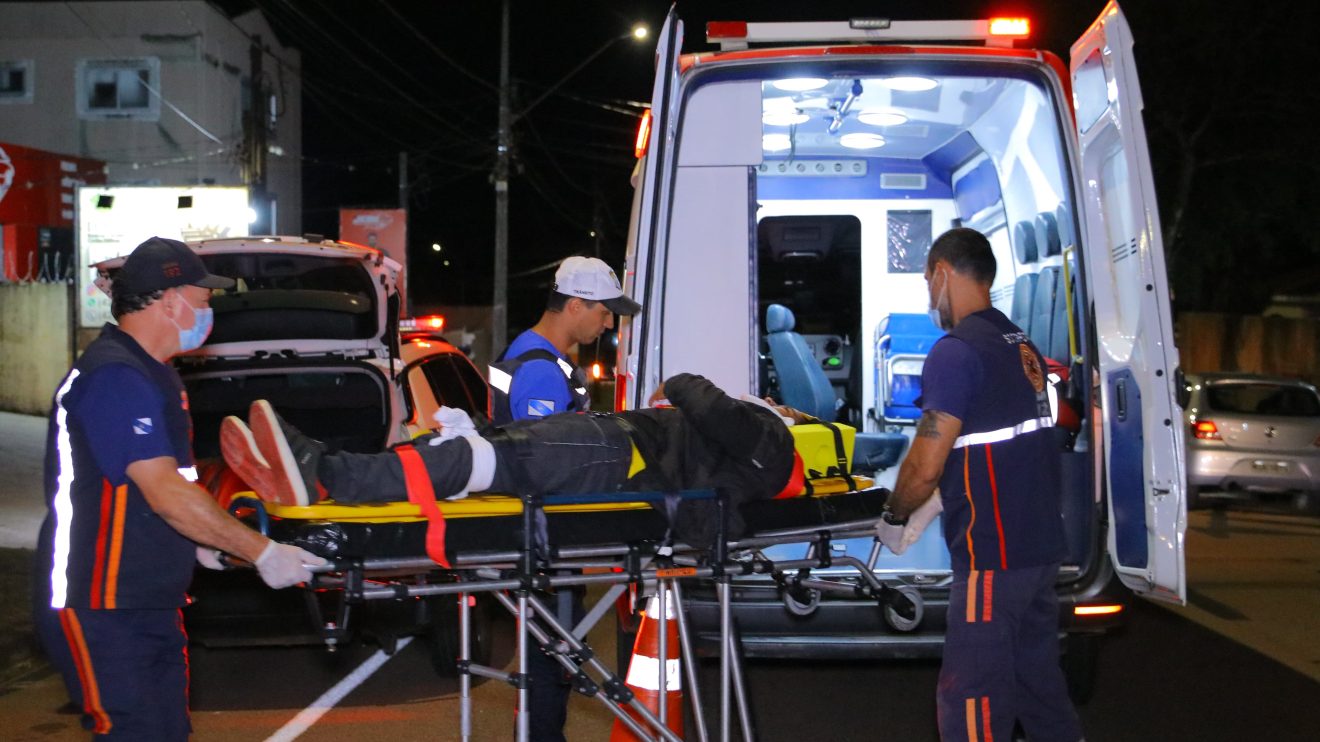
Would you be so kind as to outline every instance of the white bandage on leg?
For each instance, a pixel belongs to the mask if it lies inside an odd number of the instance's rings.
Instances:
[[[470,491],[483,491],[490,487],[495,471],[496,458],[493,446],[490,442],[478,435],[463,437],[472,450],[471,472],[467,483],[461,491],[445,499],[450,500],[462,499],[467,496]]]
[[[746,393],[739,395],[739,400],[759,406],[772,412],[787,426],[791,427],[796,423],[793,419],[780,415],[777,409],[764,399]]]

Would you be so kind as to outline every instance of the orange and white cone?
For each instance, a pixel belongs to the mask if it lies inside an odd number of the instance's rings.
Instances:
[[[679,737],[683,737],[683,700],[679,637],[672,592],[666,592],[666,657],[663,661],[658,658],[660,605],[658,596],[651,596],[642,615],[627,676],[625,682],[645,707],[658,716],[660,693],[660,678],[663,671],[665,679],[666,726]],[[632,742],[638,739],[622,721],[615,719],[609,742]],[[636,719],[636,715],[629,709],[624,709]]]

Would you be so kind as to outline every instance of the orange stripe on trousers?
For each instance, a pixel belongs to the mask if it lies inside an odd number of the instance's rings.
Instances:
[[[107,567],[105,593],[105,609],[116,609],[117,583],[122,553],[127,497],[127,485],[121,485],[114,491],[114,504],[111,528],[111,533],[109,557]]]
[[[991,622],[992,615],[993,571],[986,571],[983,573],[982,588],[982,598],[983,602],[982,619],[985,622]]]
[[[982,704],[982,715],[984,738],[985,742],[993,742],[993,738],[991,724],[991,719],[990,700],[987,695],[981,698]]]
[[[61,623],[78,673],[84,699],[84,711],[93,718],[93,732],[97,734],[105,734],[111,731],[112,722],[102,707],[92,662],[79,621],[73,608],[59,609]]]
[[[978,742],[976,702],[976,698],[967,698],[965,701],[965,719],[967,734],[967,739],[971,742]]]
[[[966,601],[966,615],[965,619],[967,623],[974,623],[977,621],[976,616],[976,588],[980,572],[974,569],[969,572]]]

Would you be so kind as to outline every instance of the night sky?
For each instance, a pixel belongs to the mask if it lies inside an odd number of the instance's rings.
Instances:
[[[1320,291],[1320,239],[1308,220],[1320,211],[1320,193],[1314,185],[1320,160],[1310,111],[1320,107],[1314,81],[1319,56],[1312,37],[1320,19],[1317,3],[1291,0],[1244,4],[1236,15],[1222,2],[1134,0],[1121,3],[1133,29],[1177,308],[1260,311],[1273,293]],[[304,230],[334,236],[340,206],[397,207],[398,153],[409,155],[411,284],[418,307],[490,303],[495,200],[489,179],[495,156],[500,4],[497,0],[327,3],[298,0],[227,0],[218,4],[232,12],[259,6],[286,43],[301,49],[303,69]],[[638,0],[513,1],[511,57],[515,113],[561,83],[515,123],[515,173],[510,188],[510,324],[516,329],[534,322],[552,274],[547,265],[569,254],[599,254],[617,268],[622,262],[631,194],[632,146],[637,117],[651,93],[654,41],[669,3]],[[922,19],[1024,15],[1032,19],[1032,45],[1067,57],[1068,47],[1104,7],[1102,2],[754,2],[678,2],[686,28],[685,52],[705,50],[704,27],[707,20],[837,20],[858,16]],[[572,68],[640,21],[649,24],[654,36],[644,44],[620,39],[565,81]]]

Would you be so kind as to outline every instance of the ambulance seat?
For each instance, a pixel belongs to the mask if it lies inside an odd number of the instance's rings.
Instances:
[[[783,305],[770,304],[766,313],[766,340],[770,350],[770,355],[778,380],[780,393],[784,404],[826,421],[835,422],[842,401],[836,397],[833,388],[812,351],[800,335],[794,331],[795,318],[791,310]]]
[[[1012,242],[1016,257],[1019,264],[1027,264],[1035,262],[1039,258],[1035,224],[1025,220],[1015,225]]]
[[[878,404],[883,423],[914,424],[922,412],[917,402],[921,395],[921,371],[926,355],[943,332],[933,324],[927,314],[893,313],[884,318],[877,327],[875,333],[875,355]]]
[[[1039,275],[1035,273],[1025,273],[1018,276],[1015,282],[1011,308],[1010,320],[1019,327],[1025,330],[1029,327],[1032,315],[1032,310],[1037,282]]]
[[[1037,280],[1029,326],[1024,328],[1035,346],[1046,356],[1050,355],[1051,341],[1056,313],[1056,302],[1062,305],[1062,298],[1059,294],[1061,287],[1060,272],[1058,267],[1049,266],[1041,269]]]
[[[1034,226],[1036,234],[1036,246],[1041,257],[1047,257],[1061,254],[1062,249],[1061,238],[1056,215],[1053,211],[1039,213],[1036,218]]]

